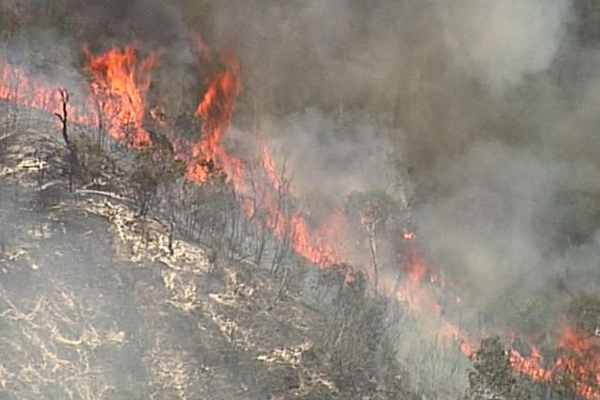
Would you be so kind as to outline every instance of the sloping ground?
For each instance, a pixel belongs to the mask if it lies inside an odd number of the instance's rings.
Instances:
[[[177,238],[170,244],[168,229],[157,220],[136,218],[130,207],[116,194],[69,193],[64,174],[64,150],[57,140],[35,132],[5,136],[0,141],[0,398],[9,400],[70,399],[224,399],[343,399],[352,398],[333,382],[331,360],[320,341],[327,328],[324,315],[281,293],[280,280],[261,270],[223,259],[209,260],[206,250]],[[397,392],[392,397],[381,395],[361,398],[404,398],[405,394]]]

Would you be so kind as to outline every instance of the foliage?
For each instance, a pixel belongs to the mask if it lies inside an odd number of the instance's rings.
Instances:
[[[550,300],[544,296],[536,295],[528,296],[524,298],[520,297],[516,297],[512,294],[508,294],[504,300],[505,304],[506,314],[505,318],[511,326],[518,326],[522,328],[523,333],[535,333],[545,331],[554,322],[552,304]]]
[[[473,370],[469,372],[468,380],[469,386],[464,398],[466,400],[527,400],[531,399],[531,392],[517,380],[512,371],[510,366],[508,353],[504,348],[498,337],[490,337],[482,340],[479,350],[473,355]]]
[[[596,46],[600,37],[600,3],[596,1],[586,0],[574,0],[573,2],[574,10],[577,15],[579,22],[576,27],[577,31],[577,36],[585,46]]]
[[[592,334],[600,327],[600,294],[581,292],[574,297],[570,303],[568,309],[569,318],[573,323],[575,328],[580,331]]]
[[[321,385],[312,388],[309,392],[299,396],[296,400],[334,400],[335,398],[329,389]]]
[[[141,150],[136,154],[134,167],[131,177],[134,187],[136,198],[139,208],[139,216],[145,216],[151,208],[154,202],[157,191],[159,187],[175,181],[182,176],[184,172],[184,167],[183,163],[170,157],[166,157],[164,153],[152,147],[148,147]]]
[[[374,191],[370,192],[356,192],[349,195],[346,205],[347,213],[355,216],[357,221],[363,224],[372,224],[377,227],[381,227],[392,224],[396,221],[400,213],[401,208],[400,204],[386,193],[382,191]]]
[[[380,252],[379,248],[381,244],[378,239],[382,237],[398,237],[402,223],[400,219],[402,206],[384,191],[373,191],[369,192],[356,192],[351,194],[346,203],[346,212],[356,224],[360,224],[361,228],[366,235],[371,258],[372,278],[373,287],[378,288],[380,263],[378,255]]]
[[[333,379],[340,391],[355,398],[370,398],[376,395],[389,399],[408,399],[411,395],[404,382],[399,379],[401,371],[396,359],[395,346],[388,334],[388,315],[392,305],[389,299],[369,296],[366,290],[366,278],[361,273],[357,273],[353,284],[345,284],[336,301],[336,306],[329,317],[323,344],[330,357]]]
[[[92,182],[106,174],[113,174],[118,170],[115,162],[105,150],[103,146],[98,143],[93,141],[88,135],[82,135],[74,139],[73,144],[77,157],[79,174],[83,180]]]
[[[548,229],[547,223],[552,223],[551,230],[552,236],[550,245],[554,248],[565,250],[573,246],[577,246],[592,241],[594,237],[594,233],[600,221],[600,204],[598,201],[598,195],[592,192],[577,190],[562,190],[555,194],[549,207],[541,208],[542,212],[538,217],[536,224],[540,227],[537,229]],[[553,210],[562,210],[557,215]]]

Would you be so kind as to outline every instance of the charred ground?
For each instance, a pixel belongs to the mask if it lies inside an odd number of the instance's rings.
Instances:
[[[470,1],[377,1],[368,7],[354,0],[318,1],[54,1],[22,0],[1,3],[2,55],[2,115],[2,195],[5,200],[4,257],[10,276],[4,311],[13,344],[7,347],[9,377],[0,381],[13,394],[49,387],[74,398],[90,398],[111,385],[125,392],[136,386],[145,395],[194,398],[203,366],[178,347],[160,347],[168,360],[163,365],[149,348],[154,327],[184,327],[160,332],[192,348],[203,331],[244,352],[243,384],[217,383],[213,390],[233,397],[252,382],[256,395],[314,396],[389,397],[404,393],[407,381],[430,398],[456,397],[468,385],[467,398],[527,396],[526,385],[537,398],[597,398],[600,366],[598,277],[598,117],[597,6],[586,0]],[[296,386],[303,375],[286,367],[265,375],[267,387],[257,382],[262,366],[292,353],[271,349],[271,340],[279,325],[296,329],[287,348],[306,355],[304,339],[320,344],[316,370],[325,383]],[[109,297],[111,304],[92,306],[91,314],[105,307],[111,316],[120,313],[112,301],[127,304],[122,315],[136,324],[101,331],[92,324],[77,331],[67,308],[87,317],[77,276]],[[86,364],[103,345],[121,347],[144,372],[125,381]],[[53,138],[61,100],[58,83],[70,91],[72,104],[85,112],[69,121],[72,146]],[[55,386],[60,371],[78,378],[105,377],[107,385]],[[109,82],[107,63],[113,56],[134,78]],[[107,113],[83,103],[86,98],[120,100]],[[199,30],[202,39],[236,52],[227,56],[193,41]],[[98,276],[111,282],[110,286],[83,272],[81,262],[103,266]],[[172,389],[155,382],[156,371],[188,371],[168,376]],[[291,304],[304,311],[288,321],[276,311]],[[199,157],[190,161],[178,145],[189,139]],[[73,275],[58,267],[61,256],[76,264]],[[396,355],[407,375],[397,373],[385,354]],[[476,351],[478,339],[499,332],[505,344],[490,338]],[[134,86],[125,96],[110,91],[124,82]],[[177,251],[187,243],[184,253],[204,255],[182,262]],[[249,295],[238,284],[251,286],[250,312],[241,305]],[[29,284],[45,295],[32,298],[23,294]],[[401,304],[372,295],[376,286]],[[61,362],[79,360],[83,376]],[[92,248],[94,242],[112,244],[110,252]],[[64,304],[54,311],[37,297]],[[261,331],[260,340],[252,341],[252,333],[240,325]],[[353,267],[368,276],[365,290]],[[255,319],[269,327],[267,333],[254,326]],[[130,132],[141,134],[141,141],[128,141]],[[251,158],[256,146],[268,156]],[[82,240],[84,252],[68,252]],[[61,286],[58,298],[46,283]],[[324,220],[337,229],[317,229]],[[203,322],[199,328],[187,318],[191,315]],[[168,138],[163,123],[176,131]],[[401,376],[400,390],[390,376]],[[129,336],[142,343],[131,348]],[[226,366],[230,378],[239,371]]]
[[[148,398],[173,399],[288,399],[413,398],[408,389],[408,379],[393,356],[393,347],[385,328],[394,311],[392,303],[366,295],[366,282],[345,285],[341,275],[287,260],[278,273],[270,273],[268,262],[258,265],[229,255],[225,240],[217,238],[209,245],[191,244],[180,229],[173,230],[160,213],[140,216],[133,192],[135,174],[114,166],[98,173],[92,189],[92,175],[77,174],[74,193],[69,191],[67,149],[56,134],[44,134],[32,129],[6,131],[1,140],[1,252],[0,315],[2,334],[0,373],[0,394],[6,399],[117,399]]]

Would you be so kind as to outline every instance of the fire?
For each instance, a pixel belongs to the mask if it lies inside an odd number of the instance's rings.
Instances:
[[[562,317],[560,320],[560,328],[557,340],[557,347],[562,350],[562,354],[556,359],[555,368],[563,375],[571,379],[575,382],[575,390],[581,395],[588,398],[600,398],[600,339],[592,335],[572,329],[568,324],[566,318]]]
[[[528,356],[522,354],[514,348],[508,352],[509,362],[513,371],[534,381],[549,383],[566,381],[578,395],[588,399],[600,399],[600,339],[593,335],[575,331],[570,327],[565,318],[561,318],[560,328],[556,340],[555,348],[560,354],[553,360],[544,360],[541,351],[536,347],[530,344]],[[458,344],[460,351],[468,357],[472,356],[476,349],[474,341],[470,339],[469,335],[442,318],[440,313],[441,307],[435,296],[428,288],[428,284],[437,284],[439,275],[431,271],[426,262],[410,243],[404,250],[404,263],[403,279],[396,290],[396,298],[414,312],[420,314],[438,318],[438,331],[442,338]],[[456,303],[461,304],[464,300],[460,297],[456,297]],[[513,338],[518,335],[512,334]]]
[[[560,329],[559,336],[557,340],[557,343],[560,348],[567,348],[573,350],[577,354],[581,355],[590,349],[595,348],[594,343],[597,339],[593,336],[587,335],[587,334],[574,331],[569,325],[565,317],[562,317],[560,321]]]
[[[264,138],[261,138],[260,143],[260,161],[263,169],[270,184],[274,190],[279,191],[282,189],[282,183],[278,174],[276,164],[270,154],[267,143],[265,142]]]
[[[188,165],[187,175],[193,181],[200,183],[206,182],[216,163],[232,181],[235,187],[239,189],[245,185],[243,166],[241,160],[228,154],[221,142],[222,137],[231,120],[234,109],[235,101],[241,90],[241,80],[239,74],[239,62],[234,56],[227,56],[225,60],[225,70],[212,79],[208,79],[208,88],[204,94],[196,110],[196,115],[202,124],[199,141],[192,147],[192,160]]]
[[[305,219],[299,214],[295,215],[292,219],[293,230],[294,234],[292,244],[294,251],[305,258],[316,264],[328,267],[340,262],[337,250],[333,243],[335,243],[335,238],[340,236],[345,228],[346,222],[342,209],[338,207],[330,214],[329,218],[324,224],[313,230],[309,230]]]
[[[441,311],[441,306],[432,294],[424,284],[424,282],[432,280],[426,278],[427,269],[427,265],[425,261],[417,251],[411,247],[406,247],[404,257],[404,270],[401,277],[402,279],[396,291],[396,298],[400,301],[408,305],[409,309],[421,313],[431,313],[435,315],[440,315]]]
[[[89,72],[92,76],[91,88],[97,102],[101,105],[103,112],[102,116],[107,122],[106,130],[116,140],[126,140],[134,146],[140,146],[150,144],[149,134],[143,129],[143,123],[145,112],[145,102],[144,97],[151,84],[151,70],[155,63],[155,57],[152,53],[138,64],[136,55],[137,51],[132,45],[122,50],[113,48],[97,56],[93,56],[87,47],[83,50],[86,60],[85,70]]]
[[[85,70],[91,73],[92,80],[87,97],[78,101],[77,105],[69,104],[67,108],[69,116],[69,122],[97,128],[101,123],[104,129],[115,139],[122,140],[128,137],[130,145],[139,146],[150,143],[149,136],[142,126],[145,112],[144,96],[151,84],[151,71],[156,59],[152,54],[138,64],[135,47],[131,46],[122,50],[114,48],[94,57],[86,47],[83,51],[86,61]],[[38,79],[32,78],[22,68],[16,67],[0,57],[0,99],[7,100],[20,106],[45,111],[52,114],[61,112],[61,97],[57,89]]]
[[[343,264],[343,251],[339,244],[347,227],[346,216],[341,207],[333,207],[320,224],[314,223],[317,219],[285,200],[294,193],[282,176],[277,173],[277,165],[264,138],[255,132],[259,160],[256,167],[259,171],[249,171],[245,161],[229,153],[222,140],[232,120],[236,101],[242,90],[239,61],[232,54],[223,54],[223,70],[205,77],[206,91],[201,95],[195,114],[201,125],[198,140],[192,143],[170,137],[177,156],[187,164],[187,178],[199,184],[207,182],[214,170],[223,171],[239,196],[241,209],[249,218],[259,212],[264,216],[263,221],[277,239],[288,242],[295,253],[322,267],[332,267]],[[123,49],[114,48],[94,56],[88,49],[84,49],[85,69],[90,73],[91,81],[85,98],[68,106],[69,122],[96,127],[100,126],[114,139],[124,141],[133,148],[150,144],[150,136],[143,124],[147,113],[156,124],[166,125],[160,105],[147,111],[146,97],[152,82],[152,70],[158,60],[153,53],[139,61],[136,47],[130,46]],[[541,382],[551,382],[567,377],[574,381],[574,391],[587,398],[600,398],[600,339],[573,329],[563,319],[555,341],[556,357],[552,360],[544,358],[538,348],[531,346],[528,357],[515,350],[509,352],[510,365],[515,372]],[[476,347],[472,336],[443,319],[442,308],[446,306],[435,294],[434,288],[438,288],[446,279],[442,273],[428,265],[424,258],[416,249],[416,232],[405,230],[397,237],[404,247],[400,278],[397,282],[382,279],[380,289],[385,293],[391,294],[413,312],[428,315],[437,322],[437,333],[448,342],[456,343],[460,351],[468,357],[473,355]],[[25,69],[14,66],[0,56],[0,98],[21,106],[53,113],[61,111],[61,98],[57,90],[40,80],[31,77]],[[455,306],[464,302],[463,297],[456,296],[450,301]],[[346,283],[352,283],[356,279],[351,272],[346,272]],[[202,46],[199,52],[204,58],[209,56],[208,48]],[[251,181],[258,176],[258,183]]]
[[[411,231],[405,231],[407,230],[403,231],[402,237],[404,240],[411,241],[416,239],[416,233]]]
[[[251,184],[249,175],[245,169],[243,160],[228,153],[222,142],[223,135],[230,124],[236,99],[240,93],[242,85],[239,62],[233,54],[225,54],[223,58],[224,70],[217,74],[207,78],[207,90],[203,95],[196,110],[196,115],[202,126],[198,142],[192,146],[191,155],[188,162],[187,175],[193,182],[202,183],[207,181],[212,171],[216,168],[222,169],[242,199],[241,209],[250,218],[257,210],[255,205],[245,199],[253,197],[260,199],[260,212],[265,214],[265,223],[277,239],[282,240],[289,238],[292,249],[299,255],[317,265],[330,266],[337,261],[336,251],[329,240],[342,225],[343,214],[335,211],[328,222],[315,229],[311,229],[304,216],[299,212],[282,207],[282,196],[290,194],[283,190],[285,186],[277,172],[275,163],[263,139],[257,136],[258,150],[264,180],[259,187]],[[199,52],[205,57],[209,57],[206,48],[202,45]]]
[[[446,321],[442,321],[440,327],[441,337],[447,340],[452,341],[459,344],[459,350],[467,357],[471,358],[475,351],[474,347],[469,339],[467,334]]]
[[[542,359],[536,348],[531,348],[531,353],[529,357],[525,357],[515,350],[510,350],[509,355],[509,361],[513,371],[517,372],[520,374],[527,376],[531,379],[537,381],[549,381],[552,377],[552,373],[540,365]]]
[[[51,88],[41,80],[30,77],[28,73],[22,68],[16,67],[12,65],[4,58],[0,56],[0,99],[9,101],[19,106],[39,110],[45,111],[52,114],[61,112],[61,97],[56,88]],[[76,113],[70,105],[68,110],[71,117],[80,122],[82,113]],[[95,113],[92,112],[90,117],[92,121],[95,120]],[[82,122],[89,122],[87,120]]]

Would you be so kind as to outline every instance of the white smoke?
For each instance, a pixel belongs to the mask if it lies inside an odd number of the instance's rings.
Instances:
[[[445,38],[456,63],[467,70],[495,91],[502,91],[519,85],[527,76],[547,70],[554,59],[566,32],[567,24],[571,19],[572,13],[570,0],[505,0],[501,1],[487,0],[459,0],[450,2],[439,2],[438,7],[439,17],[444,27]]]
[[[384,189],[393,183],[393,168],[390,162],[391,152],[385,141],[385,134],[366,118],[357,116],[335,118],[329,118],[317,109],[310,109],[305,112],[277,121],[265,124],[264,131],[270,138],[271,147],[278,156],[279,165],[287,164],[288,172],[293,180],[294,187],[302,190],[303,194],[320,194],[342,202],[350,192]]]

